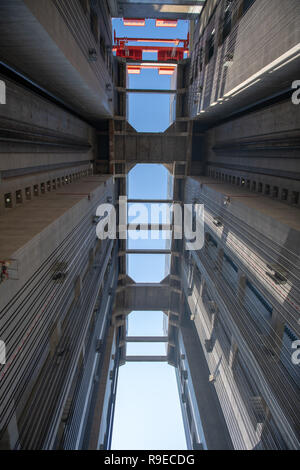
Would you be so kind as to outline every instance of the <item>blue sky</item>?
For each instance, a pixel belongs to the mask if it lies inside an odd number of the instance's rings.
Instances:
[[[117,392],[117,397],[112,445],[112,450],[186,450],[184,432],[181,423],[179,398],[174,370],[167,363],[128,363],[120,368]]]
[[[130,172],[128,178],[128,199],[164,199],[167,195],[168,170],[161,165],[152,165],[142,164],[134,167]],[[165,276],[165,255],[156,254],[146,255],[135,254],[127,256],[128,270],[128,274],[137,282],[160,282]],[[134,249],[160,249],[166,247],[166,241],[161,238],[160,240],[128,240],[128,247]],[[147,206],[150,211],[150,205]],[[130,216],[128,221],[131,222]]]
[[[186,443],[181,413],[179,397],[174,368],[166,363],[145,363],[128,363],[120,368],[118,382],[112,444],[112,449],[125,450],[135,449],[148,450],[186,450]],[[166,199],[168,194],[168,170],[161,165],[137,165],[128,174],[128,198],[133,199]],[[160,282],[165,276],[165,268],[166,260],[165,255],[127,255],[128,274],[137,282]],[[132,312],[128,318],[128,335],[135,336],[164,336],[163,321],[164,314],[160,312],[147,311],[145,312]],[[165,355],[165,343],[151,343],[135,344],[129,343],[127,354],[132,355]],[[133,248],[162,248],[166,247],[166,240],[146,240],[128,241],[128,247]]]
[[[181,415],[179,398],[174,369],[166,363],[128,363],[120,368],[119,374],[115,415],[112,444],[112,449],[123,450],[186,450],[186,445]],[[129,326],[128,335],[163,335],[163,312],[148,311],[146,312],[131,312],[128,321]],[[135,346],[128,350],[127,354],[164,354],[165,345],[147,344]]]
[[[125,450],[131,449],[154,450],[186,450],[186,445],[175,373],[175,369],[165,362],[157,363],[144,362],[142,363],[128,363],[120,368],[118,383],[112,443],[112,449]],[[129,121],[139,132],[162,132],[170,125],[170,109],[169,96],[153,94],[129,94]],[[137,165],[128,174],[128,199],[166,199],[168,195],[168,170],[161,165]],[[159,282],[165,277],[166,263],[166,255],[127,255],[128,274],[137,282]],[[145,28],[124,27],[122,19],[115,19],[113,24],[118,36],[137,37],[186,38],[189,23],[182,20],[177,28],[155,28],[154,20],[147,20]],[[128,318],[128,336],[164,336],[163,312],[132,312]],[[130,75],[130,88],[170,88],[170,77],[158,75],[158,70],[141,71],[141,75]],[[166,355],[165,343],[128,343],[127,355]],[[166,240],[128,240],[128,248],[166,248]]]

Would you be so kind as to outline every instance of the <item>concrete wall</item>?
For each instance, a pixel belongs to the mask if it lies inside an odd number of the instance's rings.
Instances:
[[[1,246],[11,250],[12,267],[17,267],[15,272],[10,271],[10,279],[1,283],[1,334],[7,346],[7,363],[2,368],[1,404],[1,436],[16,413],[18,437],[11,445],[27,448],[52,448],[76,368],[80,353],[89,333],[88,327],[96,304],[112,248],[104,245],[98,250],[98,242],[92,220],[99,203],[105,202],[108,196],[113,197],[113,185],[111,179],[91,176],[80,182],[70,185],[62,192],[56,191],[33,203],[17,208],[2,216],[3,229]],[[55,281],[53,275],[59,272],[65,272],[67,276]]]
[[[111,14],[116,17],[135,18],[185,19],[193,19],[197,17],[201,11],[205,1],[195,1],[173,0],[167,2],[160,0],[153,2],[134,0],[109,0],[109,4],[111,9]]]
[[[282,354],[290,364],[292,351],[283,343],[283,334],[288,326],[298,338],[300,334],[299,323],[299,266],[297,262],[299,255],[300,228],[297,220],[298,208],[289,208],[278,202],[266,200],[262,196],[243,193],[223,183],[214,184],[213,180],[204,177],[187,179],[185,201],[203,203],[205,207],[205,221],[206,243],[202,250],[192,253],[191,261],[183,260],[183,284],[191,314],[191,321],[194,321],[212,378],[235,449],[270,448],[299,448],[298,421],[300,415],[297,403],[297,381],[295,377],[300,374],[295,365],[292,372],[285,367]],[[275,282],[268,274],[268,263],[285,269],[287,278],[285,283]],[[216,219],[221,223],[218,227],[213,223]],[[265,309],[265,305],[270,306],[270,314]],[[212,236],[215,244],[210,242]]]
[[[228,116],[235,111],[290,87],[296,76],[299,68],[299,47],[300,39],[297,21],[300,6],[298,0],[292,0],[285,2],[278,0],[256,0],[247,11],[243,10],[244,2],[240,0],[234,0],[228,8],[232,14],[231,29],[228,35],[224,38],[223,31],[226,2],[222,0],[218,2],[209,20],[207,15],[202,15],[195,31],[193,50],[191,60],[189,105],[190,115],[205,123],[218,119],[222,116]],[[210,39],[214,46],[211,58],[209,54],[209,43]],[[208,2],[204,11],[212,6],[212,2]]]
[[[237,119],[232,120],[211,129],[205,135],[206,146],[205,150],[206,172],[221,181],[225,181],[241,188],[248,189],[255,193],[259,193],[298,207],[300,202],[299,191],[300,168],[298,144],[300,135],[299,130],[300,107],[288,100],[248,114]],[[269,194],[266,193],[269,186]]]
[[[27,201],[25,189],[30,188],[32,200],[34,196],[34,185],[39,185],[38,194],[40,194],[40,184],[51,181],[51,189],[54,180],[71,175],[79,176],[90,170],[91,166],[90,162],[95,159],[96,149],[96,139],[94,129],[85,122],[42,97],[2,76],[6,84],[7,100],[6,104],[0,106],[0,129],[1,145],[0,152],[1,166],[0,175],[1,179],[0,190],[0,213],[5,211],[4,194],[11,193],[13,207],[17,205],[16,196],[16,191],[22,190],[23,202]]]
[[[2,3],[0,9],[1,24],[0,45],[2,60],[23,73],[85,116],[91,119],[99,119],[112,116],[113,110],[113,103],[106,89],[107,84],[112,84],[112,79],[106,57],[107,51],[105,46],[104,59],[100,50],[100,35],[95,37],[91,31],[90,8],[85,14],[79,1],[69,2],[60,2],[44,0],[37,2],[33,0],[14,0],[9,2]],[[97,56],[96,61],[90,61],[89,54],[89,49],[95,49]],[[105,22],[109,24],[110,20],[107,12],[97,10],[98,23],[100,15],[106,14]],[[107,47],[111,45],[111,39],[105,34]]]

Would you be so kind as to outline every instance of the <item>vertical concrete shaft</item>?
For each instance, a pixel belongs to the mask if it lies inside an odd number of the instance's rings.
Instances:
[[[223,450],[232,448],[231,440],[213,384],[209,382],[209,376],[210,374],[201,345],[200,341],[193,322],[185,321],[181,328],[182,335],[193,382],[196,397],[206,442],[209,450]]]

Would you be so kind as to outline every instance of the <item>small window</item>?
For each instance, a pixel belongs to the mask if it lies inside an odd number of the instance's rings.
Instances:
[[[5,208],[12,208],[12,197],[11,193],[7,193],[6,195],[5,193],[4,200],[5,204]]]
[[[280,189],[276,186],[274,186],[272,192],[272,197],[274,198],[278,198],[279,190]]]
[[[270,195],[270,185],[266,184],[265,187],[265,195]]]
[[[203,67],[203,49],[201,46],[199,54],[199,71],[201,74]]]
[[[100,51],[103,59],[105,60],[106,54],[106,47],[105,40],[103,36],[100,36]]]
[[[205,237],[207,242],[209,246],[214,246],[216,249],[218,245],[216,240],[207,232],[206,231]]]
[[[48,192],[51,191],[51,181],[48,181],[47,184],[47,190]]]
[[[246,283],[247,286],[253,293],[265,308],[269,313],[270,314],[272,314],[273,308],[267,301],[263,296],[254,286],[251,282],[247,280]]]
[[[293,191],[291,195],[291,204],[293,204],[297,205],[299,202],[299,192]]]
[[[99,39],[99,27],[98,16],[95,12],[91,11],[90,21],[91,31],[97,43]]]
[[[224,41],[226,38],[230,33],[232,25],[232,13],[231,6],[232,2],[231,0],[227,0],[226,2],[225,9],[223,24],[223,29],[222,40]]]
[[[241,178],[241,186],[245,186],[245,179],[243,178]]]
[[[258,192],[261,193],[262,193],[263,189],[263,185],[260,181],[260,183],[258,183]]]
[[[213,30],[208,40],[207,41],[207,63],[210,61],[214,54],[215,35],[215,30]]]
[[[235,272],[238,272],[238,268],[237,267],[230,257],[224,253],[224,257],[225,261],[229,263],[232,268],[233,268]]]
[[[61,183],[60,180],[60,178],[57,178],[57,187],[59,188]]]
[[[256,183],[254,180],[252,183],[252,191],[256,191]]]
[[[34,189],[33,190],[34,196],[36,196],[36,198],[39,194],[39,189],[38,185],[34,185]]]
[[[25,194],[26,200],[31,200],[31,188],[29,187],[28,186],[25,190]]]
[[[281,195],[281,199],[284,201],[287,201],[288,197],[288,190],[286,189],[282,189]]]
[[[41,183],[40,187],[41,193],[41,194],[45,194],[45,183]]]
[[[23,201],[22,195],[22,191],[21,190],[17,190],[19,191],[16,191],[16,202],[17,204],[21,204]]]
[[[232,178],[232,184],[236,184],[236,178],[234,175]]]
[[[56,188],[56,182],[55,178],[52,182],[52,189],[55,190]]]

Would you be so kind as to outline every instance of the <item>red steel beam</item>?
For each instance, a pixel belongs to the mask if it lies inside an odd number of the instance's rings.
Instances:
[[[178,21],[176,20],[157,19],[156,19],[156,27],[177,27]]]
[[[133,18],[123,18],[123,22],[124,26],[139,26],[144,27],[145,25],[145,19]]]

